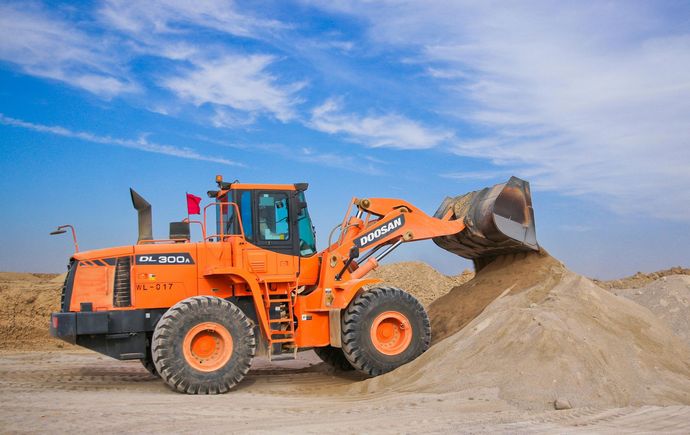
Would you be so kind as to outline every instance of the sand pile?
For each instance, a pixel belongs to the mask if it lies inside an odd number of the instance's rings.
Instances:
[[[673,332],[690,346],[690,275],[672,275],[663,277],[641,288],[621,289],[611,290],[614,294],[623,296],[647,308],[668,325]]]
[[[640,288],[662,278],[677,275],[690,275],[690,268],[685,268],[677,266],[669,269],[648,273],[637,272],[637,273],[631,276],[619,279],[604,281],[593,279],[593,282],[606,289],[629,289]]]
[[[400,288],[408,292],[413,295],[426,307],[432,302],[447,293],[453,288],[470,280],[475,274],[471,271],[467,270],[456,276],[449,276],[442,274],[426,263],[420,262],[400,262],[380,266],[379,268],[368,275],[369,277],[382,279],[384,284]]]
[[[505,257],[481,270],[475,279],[454,289],[429,307],[435,344],[417,360],[381,377],[368,380],[355,387],[358,391],[374,392],[391,390],[441,393],[462,392],[476,399],[502,399],[517,407],[529,409],[553,409],[554,399],[566,399],[575,407],[690,403],[690,349],[647,309],[604,290],[588,279],[573,273],[544,252]],[[481,297],[484,302],[473,302]]]
[[[506,292],[516,294],[527,289],[533,289],[532,297],[538,297],[543,293],[547,292],[559,282],[566,270],[562,263],[544,252],[539,255],[518,254],[517,256],[503,256],[485,267],[475,278],[465,284],[453,288],[451,292],[436,300],[429,308],[432,330],[432,342],[435,343],[459,331],[482,312],[490,303]]]
[[[60,275],[52,274],[39,274],[4,272],[0,272],[0,326],[0,349],[11,349],[24,350],[54,348],[69,346],[63,342],[50,337],[48,331],[51,311],[59,311],[60,295],[63,279],[59,281]]]

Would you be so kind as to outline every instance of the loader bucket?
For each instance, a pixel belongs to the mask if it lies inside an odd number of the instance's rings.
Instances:
[[[453,198],[446,198],[435,214],[435,218],[442,218],[452,209],[451,219],[463,219],[466,227],[460,233],[432,238],[434,242],[440,247],[465,258],[472,259],[478,271],[496,256],[519,252],[540,250],[537,242],[529,183],[513,176],[508,182]]]

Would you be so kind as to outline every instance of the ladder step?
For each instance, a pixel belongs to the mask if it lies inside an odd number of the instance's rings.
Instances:
[[[287,323],[291,322],[291,319],[290,319],[284,318],[286,319],[273,319],[268,322],[270,323]]]
[[[286,303],[292,301],[289,299],[269,299],[269,303]]]
[[[271,339],[271,343],[294,343],[296,339],[292,338],[284,338],[282,339]]]

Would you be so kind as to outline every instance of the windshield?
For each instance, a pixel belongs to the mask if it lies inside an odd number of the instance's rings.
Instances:
[[[298,197],[298,204],[304,204],[304,208],[301,208],[297,216],[300,241],[300,256],[309,256],[316,253],[316,240],[314,228],[306,206],[306,202],[304,192],[299,192]]]

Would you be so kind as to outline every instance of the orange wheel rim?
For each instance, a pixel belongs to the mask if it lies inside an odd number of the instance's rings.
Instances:
[[[398,355],[408,348],[412,340],[412,329],[409,321],[405,315],[395,311],[387,311],[378,315],[374,320],[371,327],[371,337],[374,347],[380,352],[386,355]]]
[[[216,370],[224,366],[229,360],[233,351],[233,340],[228,330],[223,326],[214,322],[205,322],[196,325],[189,330],[186,335],[183,342],[183,352],[185,359],[190,366],[199,371],[208,372]]]

